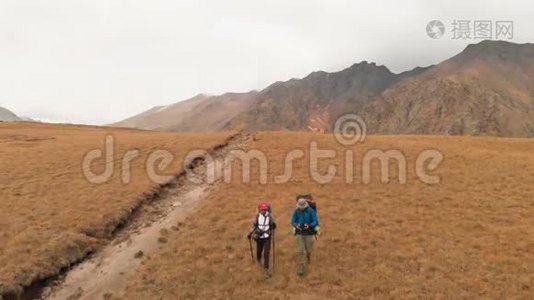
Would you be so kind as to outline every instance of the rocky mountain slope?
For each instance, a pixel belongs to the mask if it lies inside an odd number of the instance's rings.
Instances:
[[[304,78],[275,83],[262,90],[245,93],[229,93],[219,96],[202,95],[164,107],[158,107],[113,125],[118,126],[177,131],[208,131],[229,129],[248,130],[314,130],[331,131],[336,118],[346,113],[359,114],[367,122],[369,132],[383,134],[439,134],[464,135],[534,136],[534,44],[517,44],[500,41],[485,41],[469,46],[459,54],[437,65],[397,74],[393,73],[385,67],[363,61],[339,72],[313,72]]]
[[[281,129],[300,130],[307,129],[314,116],[321,115],[329,128],[329,119],[331,114],[362,107],[365,102],[378,95],[388,87],[406,77],[423,72],[424,68],[419,68],[400,74],[395,74],[389,71],[386,67],[366,62],[361,62],[339,72],[329,73],[320,71],[314,72],[302,79],[292,79],[288,81],[275,83],[261,91],[251,91],[247,93],[228,93],[218,96],[212,96],[201,94],[187,100],[178,102],[167,106],[158,106],[140,114],[111,125],[115,126],[157,130],[184,131],[203,131],[233,129],[258,130],[277,130]]]
[[[518,45],[505,42],[493,42],[487,41],[476,45],[470,45],[460,54],[432,68],[421,75],[406,79],[386,91],[375,101],[366,106],[361,115],[368,123],[369,130],[375,133],[438,134],[465,135],[524,136],[534,136],[534,44]]]

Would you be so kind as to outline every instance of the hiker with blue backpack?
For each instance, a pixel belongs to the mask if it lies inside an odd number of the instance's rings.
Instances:
[[[309,264],[310,264],[316,235],[319,233],[320,229],[318,215],[316,211],[316,206],[311,195],[299,195],[297,198],[297,204],[291,219],[291,223],[293,227],[293,234],[295,235],[297,244],[297,259],[298,269],[297,274],[302,277],[306,272]]]

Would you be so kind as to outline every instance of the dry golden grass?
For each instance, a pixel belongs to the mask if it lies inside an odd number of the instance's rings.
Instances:
[[[164,149],[171,151],[175,156],[174,161],[162,174],[176,174],[182,169],[183,159],[189,150],[198,148],[207,149],[224,141],[231,133],[195,134],[178,134],[95,127],[22,123],[0,123],[0,284],[4,285],[7,291],[20,291],[21,286],[25,286],[37,279],[50,276],[97,248],[105,237],[109,237],[118,224],[126,219],[133,208],[149,193],[159,186],[151,182],[145,172],[145,161],[151,150]],[[114,161],[115,174],[107,184],[95,185],[88,182],[82,174],[82,158],[90,149],[104,149],[104,139],[107,134],[113,134],[116,145]],[[132,182],[124,185],[121,180],[121,162],[125,151],[139,149],[141,155],[132,161]],[[104,159],[94,162],[93,168],[95,172],[104,168]]]
[[[202,204],[179,231],[169,230],[167,241],[159,252],[143,259],[143,265],[133,278],[124,294],[114,296],[132,299],[350,299],[366,298],[439,299],[464,298],[531,298],[534,289],[534,140],[460,137],[380,136],[368,137],[365,143],[352,147],[356,154],[356,174],[364,152],[368,149],[400,149],[405,153],[408,163],[408,182],[402,185],[394,181],[388,184],[379,183],[376,164],[373,183],[366,185],[361,184],[361,175],[357,175],[354,184],[345,184],[341,167],[334,182],[322,186],[311,181],[304,159],[295,164],[294,180],[284,185],[272,185],[272,176],[282,174],[284,154],[294,148],[306,149],[310,140],[316,140],[322,149],[329,147],[338,150],[338,158],[321,163],[323,171],[329,161],[342,165],[343,148],[337,145],[331,136],[300,133],[260,133],[252,146],[266,152],[270,165],[270,185],[259,185],[257,171],[250,184],[244,184],[237,180],[223,185]],[[290,233],[289,219],[293,208],[295,194],[311,191],[318,200],[323,233],[318,242],[310,273],[303,279],[296,275],[294,238]],[[271,201],[279,224],[276,249],[277,260],[275,276],[266,281],[257,266],[252,265],[246,238],[257,202],[264,199]],[[442,177],[441,184],[432,186],[416,180],[414,162],[419,152],[428,148],[434,148],[443,151],[445,160],[434,173]]]

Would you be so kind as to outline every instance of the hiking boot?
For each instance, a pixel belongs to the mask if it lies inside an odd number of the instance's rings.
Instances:
[[[298,268],[297,275],[302,276],[305,274],[305,267],[304,265],[300,265]]]
[[[266,268],[265,270],[264,268],[264,275],[267,280],[269,278],[272,277],[272,274],[270,270]]]

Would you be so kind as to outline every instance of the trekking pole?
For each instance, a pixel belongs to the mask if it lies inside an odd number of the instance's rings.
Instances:
[[[251,238],[250,236],[248,237],[249,243],[249,247],[252,261],[254,264],[254,258],[252,246]]]
[[[273,274],[275,271],[275,256],[276,258],[275,254],[276,250],[275,252],[275,230],[273,230],[272,235],[272,246],[273,250],[272,248],[273,256]]]

